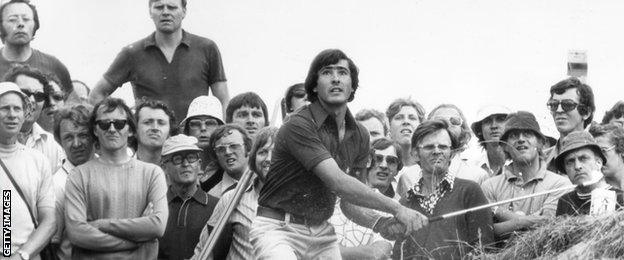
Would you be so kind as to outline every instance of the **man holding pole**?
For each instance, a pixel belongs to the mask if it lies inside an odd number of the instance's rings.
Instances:
[[[543,148],[546,140],[533,114],[523,111],[519,111],[508,116],[505,125],[505,130],[501,137],[501,144],[507,158],[512,160],[512,163],[502,169],[502,173],[485,181],[482,185],[482,189],[489,202],[496,202],[548,190],[555,189],[571,185],[570,181],[564,177],[550,171],[546,170],[546,164],[543,158]],[[549,217],[554,217],[558,199],[567,191],[560,191],[510,203],[492,208],[495,219],[494,230],[495,234],[500,237],[514,231],[523,229],[544,221]]]
[[[348,102],[352,101],[358,86],[358,70],[353,61],[340,50],[330,49],[319,53],[312,63],[305,82],[305,88],[311,104],[298,110],[282,126],[276,138],[273,158],[266,182],[259,195],[257,214],[250,232],[250,237],[257,259],[287,259],[308,258],[341,259],[340,252],[334,228],[327,221],[332,215],[336,200],[336,195],[355,204],[376,209],[393,214],[398,221],[407,226],[407,232],[418,230],[427,224],[427,219],[420,213],[403,206],[394,200],[374,191],[356,179],[346,174],[346,172],[356,172],[366,167],[368,160],[369,140],[368,131],[354,119],[347,106]]]

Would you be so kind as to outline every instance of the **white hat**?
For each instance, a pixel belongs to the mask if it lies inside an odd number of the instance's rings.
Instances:
[[[180,128],[184,128],[187,120],[193,117],[200,116],[209,116],[214,118],[218,120],[220,124],[224,124],[222,114],[222,107],[220,101],[216,97],[212,96],[203,95],[195,98],[191,103],[188,109],[187,116],[179,124]]]
[[[162,148],[161,155],[163,156],[175,153],[181,151],[203,151],[196,145],[198,140],[194,137],[180,134],[168,138],[165,141]]]
[[[24,99],[28,97],[21,91],[21,90],[18,85],[12,82],[0,82],[0,96],[1,96],[9,92],[13,92],[17,94]]]
[[[471,128],[474,133],[480,132],[481,126],[482,121],[488,117],[494,115],[500,114],[505,115],[512,113],[512,112],[509,108],[499,105],[487,105],[482,107],[478,110],[477,115],[474,122],[472,123]]]

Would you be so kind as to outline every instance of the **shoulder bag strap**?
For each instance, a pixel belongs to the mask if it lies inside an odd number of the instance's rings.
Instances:
[[[31,208],[22,191],[19,186],[16,182],[8,169],[2,160],[0,158],[0,164],[13,185],[20,196],[26,205],[28,209],[31,219],[36,229],[38,225],[31,210]]]

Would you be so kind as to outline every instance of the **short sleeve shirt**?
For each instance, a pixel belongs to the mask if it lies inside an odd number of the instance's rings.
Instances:
[[[62,63],[55,57],[51,55],[47,54],[35,49],[32,49],[32,54],[26,61],[22,62],[16,62],[7,60],[0,54],[0,75],[5,75],[11,67],[15,64],[23,64],[37,69],[47,74],[54,74],[61,82],[62,88],[68,95],[74,87],[72,87],[71,78],[69,72],[66,66]]]
[[[351,169],[365,169],[368,160],[369,138],[367,130],[355,120],[348,109],[345,118],[345,134],[343,140],[339,141],[336,120],[325,111],[317,101],[300,109],[283,124],[277,135],[270,170],[265,184],[260,193],[259,204],[261,206],[282,210],[289,213],[303,216],[312,224],[317,224],[327,220],[332,216],[337,195],[329,189],[312,171],[315,166],[324,160],[333,159],[343,171],[347,172]]]
[[[180,44],[175,51],[171,63],[169,63],[162,52],[156,44],[155,33],[122,49],[103,77],[113,86],[118,87],[127,82],[131,82],[136,99],[147,98],[162,100],[173,108],[176,118],[184,118],[187,113],[188,106],[195,97],[208,94],[209,85],[226,80],[220,52],[215,43],[208,39],[183,31],[183,36]]]

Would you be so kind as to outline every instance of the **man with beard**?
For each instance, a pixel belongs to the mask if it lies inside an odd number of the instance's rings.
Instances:
[[[0,52],[0,75],[4,75],[10,68],[16,64],[24,64],[40,70],[47,74],[52,74],[57,76],[60,80],[60,85],[64,93],[71,93],[73,88],[70,75],[67,69],[56,57],[42,52],[31,47],[31,43],[36,33],[40,26],[38,13],[34,5],[27,0],[12,0],[3,4],[0,8],[0,20],[2,24],[0,27],[0,39],[4,45]]]
[[[136,108],[135,117],[137,124],[137,147],[135,156],[138,160],[159,165],[161,161],[161,152],[163,144],[168,137],[176,134],[175,117],[173,113],[166,104],[160,101],[152,100],[145,100]]]
[[[73,246],[72,259],[156,259],[158,254],[158,243],[157,238],[162,236],[165,230],[168,214],[166,197],[167,187],[165,177],[161,168],[156,165],[143,162],[131,157],[127,152],[128,146],[128,138],[136,134],[136,124],[129,108],[121,99],[107,98],[94,107],[90,120],[90,133],[98,150],[99,157],[94,158],[70,171],[66,185],[65,224],[69,238]]]
[[[486,180],[482,185],[482,189],[487,199],[491,202],[495,202],[567,186],[571,184],[566,178],[546,169],[546,164],[543,160],[543,148],[546,142],[546,137],[541,133],[539,125],[533,114],[523,111],[510,114],[504,126],[505,130],[500,138],[501,144],[505,151],[506,157],[512,161],[509,165],[504,167],[501,174]],[[549,218],[554,216],[558,199],[567,191],[560,191],[518,201],[492,208],[495,219],[494,232],[499,238],[504,238],[514,231],[522,230],[543,222]]]
[[[213,133],[210,138],[209,152],[211,153],[211,157],[216,159],[220,167],[224,172],[222,180],[209,191],[209,195],[219,198],[227,191],[234,188],[242,175],[248,168],[249,153],[252,145],[252,140],[244,129],[238,125],[234,124],[227,124],[217,128]]]
[[[260,97],[260,96],[253,92],[247,92],[238,95],[231,99],[226,110],[226,123],[230,124],[231,123],[239,125],[246,130],[250,138],[254,139],[256,134],[260,129],[269,125],[268,114],[267,108],[265,102]]]
[[[93,140],[89,131],[89,119],[91,112],[91,107],[88,105],[76,104],[70,107],[63,108],[56,113],[53,127],[55,140],[62,146],[67,156],[63,161],[62,167],[53,175],[53,181],[56,199],[57,230],[55,235],[52,239],[51,243],[58,244],[59,248],[56,253],[60,259],[71,259],[71,253],[72,247],[67,235],[64,223],[65,201],[65,186],[69,173],[77,166],[84,164],[93,157]]]
[[[505,156],[502,148],[499,144],[499,140],[504,130],[505,119],[511,111],[506,107],[495,105],[483,106],[478,112],[476,121],[471,126],[472,131],[478,139],[479,143],[483,150],[476,165],[488,172],[489,176],[494,176],[499,174],[505,164]]]
[[[96,85],[88,97],[92,103],[96,103],[109,95],[116,89],[126,82],[131,82],[134,90],[135,99],[139,100],[143,97],[162,101],[171,107],[175,115],[186,115],[188,106],[193,99],[200,95],[207,95],[210,88],[213,95],[219,99],[222,105],[222,112],[226,108],[229,98],[225,75],[219,50],[213,41],[184,31],[181,24],[186,14],[187,0],[149,0],[149,14],[156,28],[155,32],[147,37],[123,48],[102,78]]]

